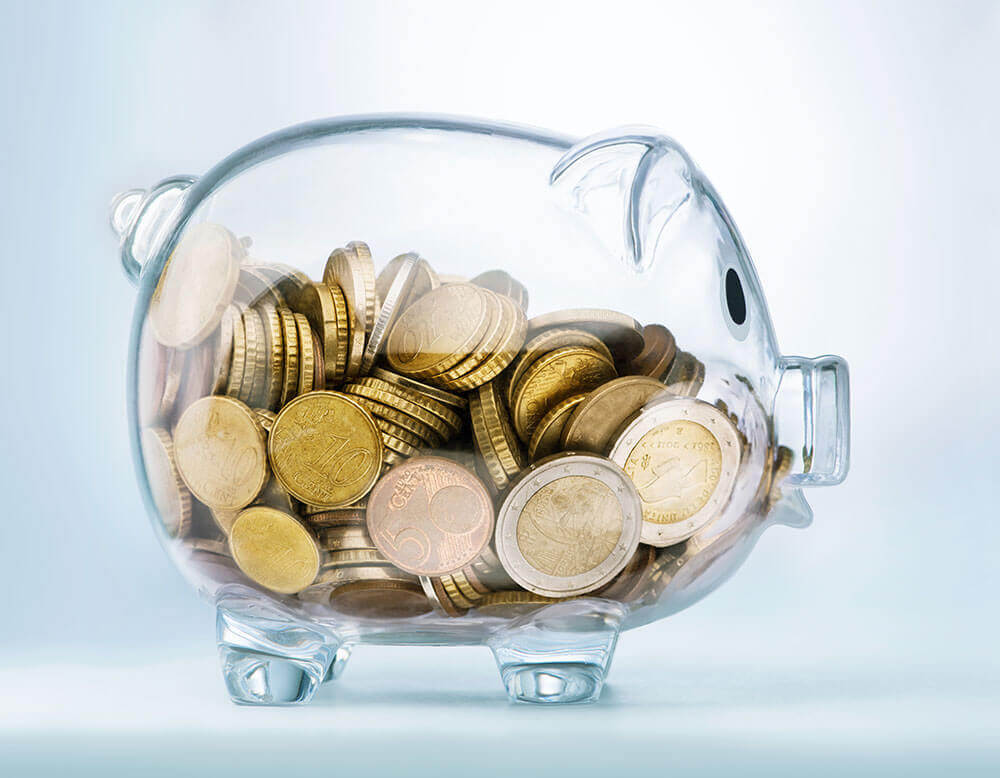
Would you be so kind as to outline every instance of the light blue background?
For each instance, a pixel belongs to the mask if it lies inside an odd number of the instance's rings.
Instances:
[[[512,765],[585,774],[634,768],[764,773],[986,770],[1000,765],[997,472],[998,295],[1000,5],[993,3],[665,4],[429,3],[31,3],[0,3],[0,252],[4,279],[0,477],[5,508],[0,524],[0,764],[101,773],[195,765],[215,774],[241,752],[243,774],[272,772],[281,759],[322,771],[351,768],[413,775],[436,764],[493,775]],[[179,173],[200,174],[231,150],[273,129],[319,116],[387,110],[438,111],[513,120],[581,135],[623,123],[656,124],[680,140],[720,190],[753,252],[784,352],[845,355],[852,367],[853,467],[844,486],[808,494],[817,518],[809,530],[772,529],[734,579],[692,610],[623,637],[603,702],[590,708],[557,711],[509,708],[485,650],[361,648],[341,682],[305,711],[251,711],[229,706],[214,664],[213,615],[169,565],[146,522],[133,476],[124,420],[125,353],[134,292],[119,270],[106,207],[113,193]]]

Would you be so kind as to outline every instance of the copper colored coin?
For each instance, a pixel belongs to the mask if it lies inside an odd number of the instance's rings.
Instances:
[[[633,375],[643,375],[661,379],[670,368],[676,354],[676,343],[672,334],[665,326],[658,324],[648,324],[643,329],[643,335],[644,343],[642,351],[629,363],[628,372]]]
[[[399,568],[417,575],[438,576],[457,570],[473,561],[489,543],[494,525],[494,514],[491,500],[483,483],[467,469],[448,459],[432,456],[417,456],[389,470],[376,485],[370,495],[367,511],[368,529],[373,541],[386,557]]]

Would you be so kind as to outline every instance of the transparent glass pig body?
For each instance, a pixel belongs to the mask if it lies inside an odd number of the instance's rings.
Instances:
[[[234,701],[253,704],[307,702],[319,684],[338,675],[355,644],[483,644],[492,648],[511,698],[545,702],[586,701],[598,697],[620,631],[650,622],[686,607],[717,587],[742,563],[765,528],[775,523],[806,527],[812,516],[800,488],[841,482],[847,473],[849,442],[847,367],[838,356],[814,360],[781,356],[755,269],[731,218],[713,188],[676,143],[652,130],[626,127],[580,140],[516,126],[423,116],[377,116],[324,120],[294,127],[255,141],[200,177],[175,176],[148,190],[122,193],[112,205],[112,226],[120,237],[122,266],[139,289],[130,353],[129,410],[139,482],[163,544],[185,576],[218,607],[218,639],[226,681]],[[703,362],[706,375],[696,397],[723,409],[736,423],[743,445],[736,482],[726,506],[708,526],[679,546],[651,551],[650,563],[627,595],[611,598],[594,594],[546,605],[449,617],[437,609],[415,617],[390,619],[348,615],[255,586],[233,565],[172,539],[156,507],[143,458],[141,364],[150,340],[144,330],[151,298],[173,248],[190,226],[204,222],[222,224],[243,240],[253,260],[286,262],[319,279],[330,248],[363,238],[383,262],[406,251],[418,251],[442,275],[469,277],[494,268],[504,269],[531,291],[528,316],[566,308],[600,308],[626,312],[641,323],[664,323],[680,346]],[[198,369],[188,361],[180,375],[182,397]],[[786,454],[776,481],[777,451]]]

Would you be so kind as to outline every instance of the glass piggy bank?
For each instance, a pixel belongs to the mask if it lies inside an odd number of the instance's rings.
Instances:
[[[248,704],[301,704],[340,672],[361,643],[489,646],[512,700],[554,703],[591,701],[599,697],[619,634],[685,608],[716,588],[741,564],[762,532],[773,524],[803,527],[812,519],[802,488],[841,483],[849,466],[848,368],[840,357],[804,358],[780,354],[758,278],[739,232],[717,193],[679,145],[653,129],[624,127],[580,140],[526,127],[438,117],[391,115],[324,120],[292,127],[249,144],[200,177],[179,176],[116,196],[110,213],[125,273],[138,287],[129,363],[128,412],[138,480],[155,529],[178,569],[217,608],[217,640],[225,683],[233,701]]]

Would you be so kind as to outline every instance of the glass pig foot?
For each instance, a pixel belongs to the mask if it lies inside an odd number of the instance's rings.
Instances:
[[[231,699],[238,704],[253,705],[295,705],[309,702],[322,682],[337,678],[342,672],[350,655],[350,647],[333,633],[292,618],[287,613],[259,600],[255,601],[243,596],[224,596],[217,601],[217,640],[223,677]]]
[[[574,600],[552,604],[514,621],[494,633],[488,643],[494,655],[509,697],[512,701],[538,703],[578,703],[593,702],[599,699],[626,611],[620,603],[603,600]]]

